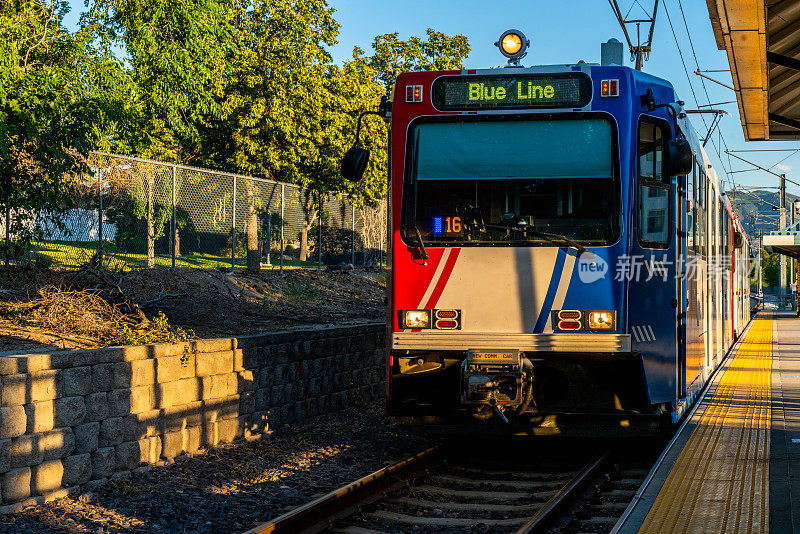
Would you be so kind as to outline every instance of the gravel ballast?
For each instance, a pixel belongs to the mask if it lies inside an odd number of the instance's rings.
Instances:
[[[316,419],[305,424],[282,428],[260,441],[236,443],[207,450],[195,455],[180,457],[171,465],[153,468],[125,479],[115,480],[86,492],[25,509],[15,514],[0,516],[0,532],[39,533],[175,532],[182,533],[241,532],[391,463],[430,444],[432,438],[390,425],[384,419],[382,406],[371,405],[353,409],[343,414]]]

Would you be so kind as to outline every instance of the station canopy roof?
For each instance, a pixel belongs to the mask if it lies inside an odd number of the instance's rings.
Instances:
[[[711,21],[718,48],[727,52],[744,132],[745,140],[800,140],[800,0],[706,0]]]
[[[800,260],[800,221],[788,226],[782,230],[774,231],[768,234],[763,235],[763,245],[769,252],[777,252]]]

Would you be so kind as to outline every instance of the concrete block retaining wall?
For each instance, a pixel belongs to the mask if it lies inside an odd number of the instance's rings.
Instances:
[[[281,332],[229,339],[201,340],[186,343],[120,347],[0,357],[0,491],[1,513],[76,492],[163,462],[204,447],[241,438],[258,439],[277,426],[299,422],[318,415],[334,413],[354,405],[357,401],[381,398],[384,386],[384,356],[385,326],[377,324]]]

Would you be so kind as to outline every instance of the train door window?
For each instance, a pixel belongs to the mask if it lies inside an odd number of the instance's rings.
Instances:
[[[685,200],[687,216],[686,234],[687,236],[687,250],[693,251],[695,246],[696,232],[695,230],[696,218],[695,210],[696,211],[695,195],[696,183],[696,169],[693,169],[693,171],[690,175],[686,176],[687,184],[685,195]]]
[[[696,226],[697,230],[697,240],[696,251],[703,256],[706,252],[706,233],[707,213],[705,209],[706,204],[705,200],[706,190],[706,176],[698,162],[696,166],[698,184],[696,192],[697,218]]]
[[[669,184],[664,182],[663,167],[664,145],[664,136],[662,126],[642,120],[639,127],[638,152],[638,215],[639,239],[642,246],[650,248],[667,248],[670,239],[669,222]]]

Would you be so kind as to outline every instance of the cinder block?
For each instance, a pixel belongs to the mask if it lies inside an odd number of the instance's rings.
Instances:
[[[109,408],[107,396],[106,392],[97,392],[85,397],[86,413],[85,421],[101,421],[107,419],[109,416]]]
[[[140,454],[139,463],[144,464],[154,464],[161,460],[161,449],[162,445],[161,438],[157,436],[144,438],[138,441],[138,446]]]
[[[204,409],[202,401],[195,402],[163,409],[164,430],[170,432],[180,430],[188,426],[199,426],[202,422]]]
[[[156,378],[156,360],[148,358],[149,359],[138,360],[131,362],[131,380],[130,387],[155,384]]]
[[[30,374],[30,401],[35,402],[47,400],[54,400],[57,396],[57,390],[56,381],[58,371],[54,370],[44,370]]]
[[[205,400],[229,396],[236,393],[238,389],[238,377],[236,373],[230,373],[226,374],[209,376],[202,377],[202,399]]]
[[[43,453],[39,446],[40,434],[27,434],[22,436],[12,439],[9,451],[9,455],[12,468],[17,468],[39,464],[43,461]]]
[[[240,437],[242,437],[244,425],[244,421],[242,417],[238,418],[217,420],[218,426],[217,425],[219,442],[231,442]]]
[[[216,446],[219,442],[219,423],[215,420],[203,422],[203,432],[201,438],[204,444],[210,446]]]
[[[169,357],[160,357],[155,360],[156,366],[156,383],[163,383],[176,381],[180,379],[181,371],[181,356],[171,356]]]
[[[180,455],[183,449],[183,439],[181,430],[174,432],[167,432],[161,436],[162,449],[161,450],[161,457],[164,459],[172,459]]]
[[[234,363],[233,351],[222,351],[224,352],[198,353],[196,357],[196,376],[201,377],[229,373],[233,372],[233,361]]]
[[[83,397],[77,396],[72,397],[65,397],[54,400],[54,422],[56,427],[69,427],[79,425],[85,421],[87,414],[86,405]]]
[[[19,358],[13,357],[0,357],[0,376],[6,376],[20,373],[24,371],[19,363]]]
[[[3,502],[18,502],[31,496],[31,470],[28,466],[23,468],[13,469],[3,475],[2,492]]]
[[[105,392],[110,391],[113,387],[114,378],[113,380],[115,363],[103,363],[92,366],[92,377],[93,391],[98,392]]]
[[[100,422],[90,422],[75,427],[74,431],[75,439],[75,452],[82,453],[92,452],[98,449],[99,443]]]
[[[117,417],[113,417],[100,422],[100,428],[99,443],[100,447],[108,447],[117,445],[122,442],[122,419]]]
[[[88,366],[68,368],[59,371],[58,375],[59,393],[59,397],[80,396],[84,396],[92,393],[93,389],[92,368]]]
[[[29,375],[25,374],[14,374],[2,377],[2,388],[0,388],[0,405],[5,406],[18,406],[30,401],[27,398],[27,391]]]
[[[183,452],[193,453],[199,451],[201,444],[201,427],[197,426],[192,427],[187,427],[181,430],[182,440],[182,448]]]
[[[241,349],[233,350],[233,371],[236,372],[245,371],[244,362],[243,352]]]
[[[246,391],[252,391],[256,389],[257,385],[257,381],[254,372],[250,370],[244,370],[237,372],[237,394]]]
[[[125,361],[115,364],[113,371],[113,389],[127,389],[131,388],[132,374],[132,361]]]
[[[252,413],[256,411],[256,392],[250,391],[243,391],[239,396],[239,411],[243,414],[247,414]]]
[[[240,416],[239,407],[239,395],[230,395],[219,400],[219,411],[218,418],[225,419],[234,418]]]
[[[131,388],[129,399],[130,407],[130,413],[138,414],[150,411],[155,407],[156,400],[154,397],[155,389],[159,386],[148,385]]]
[[[180,379],[189,378],[196,378],[195,372],[196,370],[196,354],[192,353],[187,353],[180,356],[180,366],[179,377]]]
[[[109,405],[109,412],[112,417],[119,417],[127,415],[131,413],[131,389],[117,389],[107,393],[107,397]],[[146,360],[138,360],[142,362]]]
[[[270,400],[269,404],[272,406],[281,406],[284,402],[284,386],[281,384],[276,384],[269,390],[270,396]]]
[[[48,431],[54,428],[54,401],[41,401],[24,405],[27,419],[26,432],[31,433],[39,433]]]
[[[115,472],[115,447],[107,447],[105,448],[100,448],[92,454],[92,479],[100,479],[109,477]]]
[[[157,409],[137,414],[136,416],[138,423],[138,430],[137,432],[140,438],[154,436],[165,433],[165,424],[162,410]]]
[[[235,338],[221,338],[217,339],[196,340],[191,342],[191,348],[195,350],[198,353],[210,353],[235,350],[237,341]]]
[[[116,446],[116,469],[121,471],[134,469],[139,466],[141,459],[140,445],[138,441],[134,441],[130,442],[125,442]]]
[[[39,447],[42,451],[44,461],[59,459],[71,455],[75,449],[76,442],[74,433],[72,429],[68,428],[60,428],[41,434],[39,441]]]
[[[92,473],[92,463],[90,454],[85,453],[63,458],[62,463],[64,472],[62,480],[63,484],[72,486],[86,483],[91,479]]]
[[[160,408],[166,408],[183,404],[185,404],[184,399],[187,395],[183,390],[180,381],[172,381],[174,382],[159,383],[154,386],[155,407]]]
[[[4,473],[11,469],[10,455],[11,439],[6,439],[4,440],[0,440],[0,474]]]
[[[57,490],[61,487],[64,471],[61,460],[51,460],[40,464],[31,468],[31,492],[38,495],[43,495],[49,492]]]

